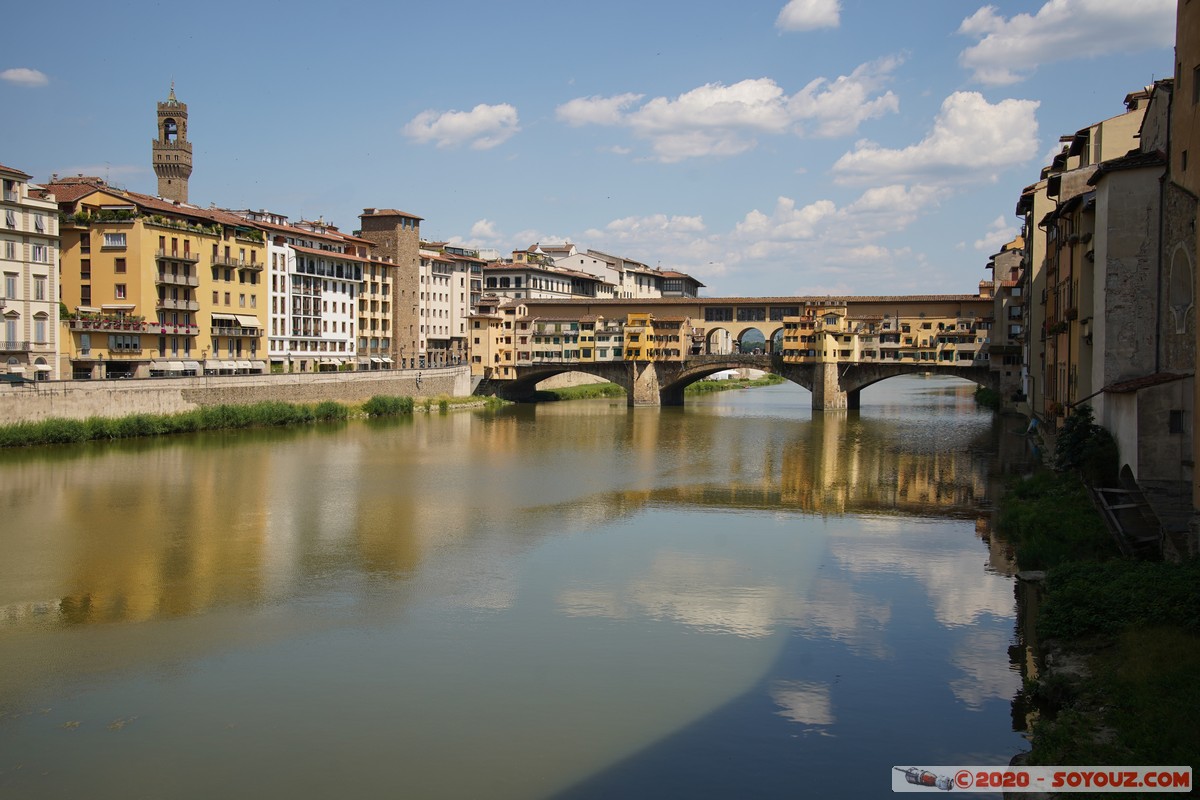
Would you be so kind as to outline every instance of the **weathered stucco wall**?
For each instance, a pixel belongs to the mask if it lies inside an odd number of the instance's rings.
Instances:
[[[360,403],[376,395],[422,397],[465,396],[471,393],[469,367],[452,368],[363,373],[347,372],[343,373],[221,376],[136,380],[39,382],[33,385],[15,386],[0,385],[0,424],[41,420],[53,417],[83,419],[94,416],[117,417],[137,413],[165,414],[182,412],[201,406],[225,404],[247,404],[268,401],[311,403],[330,400],[346,403]]]

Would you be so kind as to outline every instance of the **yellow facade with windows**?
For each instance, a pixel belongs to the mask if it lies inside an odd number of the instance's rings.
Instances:
[[[259,372],[265,370],[264,325],[268,292],[263,276],[266,250],[264,233],[229,214],[170,203],[144,195],[112,189],[98,181],[92,184],[68,183],[46,187],[59,197],[62,215],[61,298],[67,312],[61,323],[64,378],[105,378]]]

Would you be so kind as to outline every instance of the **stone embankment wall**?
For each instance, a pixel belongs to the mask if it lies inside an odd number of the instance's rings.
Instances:
[[[375,395],[425,397],[471,395],[472,384],[468,366],[446,368],[367,372],[301,373],[270,375],[246,375],[94,381],[45,381],[18,386],[0,385],[0,424],[43,420],[52,417],[82,419],[95,416],[118,417],[137,413],[168,414],[186,411],[197,407],[225,404],[248,404],[267,401],[310,403],[331,400],[349,404],[362,402]]]

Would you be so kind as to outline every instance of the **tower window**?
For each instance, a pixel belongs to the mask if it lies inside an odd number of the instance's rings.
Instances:
[[[163,124],[163,136],[165,141],[170,142],[177,141],[178,133],[177,123],[172,119],[167,118]]]

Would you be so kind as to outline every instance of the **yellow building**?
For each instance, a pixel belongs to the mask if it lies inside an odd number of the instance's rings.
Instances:
[[[100,178],[79,178],[51,182],[46,188],[55,194],[62,216],[61,299],[68,312],[62,323],[62,373],[78,379],[265,372],[264,324],[268,289],[262,275],[267,259],[264,233],[239,217],[213,209],[204,209],[109,187]]]

